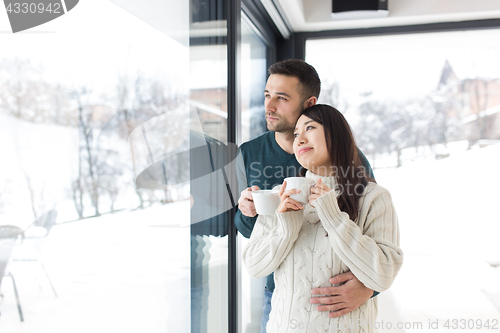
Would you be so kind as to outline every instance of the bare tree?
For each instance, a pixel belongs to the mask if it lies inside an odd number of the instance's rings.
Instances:
[[[137,74],[133,79],[125,75],[121,76],[116,89],[119,112],[114,117],[115,124],[110,127],[115,128],[122,139],[127,140],[131,132],[142,124],[156,117],[175,109],[179,106],[181,98],[171,93],[169,83],[162,80],[151,78],[147,78]],[[146,201],[158,200],[156,195],[147,189],[138,189],[133,180],[135,192],[140,202],[139,207],[143,208]],[[176,167],[172,167],[172,163],[179,163],[173,156],[169,161],[168,175],[170,179],[175,179],[182,176],[178,173],[186,172],[185,165]],[[167,128],[160,127],[151,129],[156,132],[156,137],[162,138]],[[135,165],[130,161],[127,165],[132,165],[129,170],[132,177],[138,174],[138,170],[135,170]],[[168,126],[169,135],[173,136],[177,135],[177,130],[176,126]],[[169,191],[165,189],[163,202],[171,201]],[[171,121],[184,121],[184,119],[174,119]]]
[[[22,171],[25,177],[26,182],[28,190],[30,194],[30,199],[31,207],[34,219],[36,220],[38,219],[37,208],[37,201],[38,201],[35,188],[32,184],[31,179],[27,172],[21,167],[21,171]]]
[[[83,197],[84,193],[81,182],[81,172],[80,165],[79,167],[79,174],[78,178],[74,181],[72,183],[72,190],[71,188],[72,197],[79,219],[83,219],[83,211],[84,207],[83,202]],[[79,161],[79,165],[81,164],[81,161]]]
[[[79,89],[75,89],[72,93],[72,97],[76,102],[78,106],[79,130],[79,165],[80,171],[78,180],[80,187],[83,191],[88,193],[96,216],[100,216],[99,205],[99,186],[97,176],[94,152],[92,148],[93,138],[92,115],[93,110],[91,106],[88,102],[90,91],[84,87]]]
[[[372,158],[372,163],[376,164],[376,155],[384,153],[396,153],[397,167],[402,166],[402,150],[409,147],[417,147],[423,144],[430,132],[430,125],[435,119],[435,111],[432,107],[432,101],[428,99],[426,100],[408,100],[400,102],[391,102],[374,99],[371,92],[366,92],[361,96],[366,100],[360,106],[361,121],[356,125],[355,129],[359,145],[365,148],[367,152]]]
[[[344,114],[348,112],[350,105],[347,99],[342,97],[339,81],[327,81],[322,83],[322,87],[320,96],[318,102],[324,104],[332,105]]]

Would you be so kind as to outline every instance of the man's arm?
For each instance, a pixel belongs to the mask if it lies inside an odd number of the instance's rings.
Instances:
[[[245,166],[241,151],[239,151],[236,160],[236,168],[238,184],[238,193],[241,193],[240,199],[238,201],[238,208],[235,215],[234,220],[235,225],[238,230],[244,237],[249,238],[251,234],[255,224],[257,217],[256,213],[252,216],[247,216],[243,214],[241,208],[247,215],[251,215],[248,210],[255,209],[253,205],[248,196],[248,186]]]
[[[256,217],[252,218],[243,215],[239,209],[236,212],[235,217],[234,219],[237,230],[246,238],[250,238],[256,219]]]

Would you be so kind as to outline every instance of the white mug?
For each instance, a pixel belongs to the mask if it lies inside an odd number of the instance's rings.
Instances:
[[[274,190],[255,190],[251,192],[253,200],[256,210],[259,215],[271,215],[275,213],[280,203],[280,199],[278,191]]]
[[[309,201],[311,187],[313,187],[315,183],[314,180],[308,178],[302,177],[289,177],[285,178],[286,186],[285,190],[296,189],[300,190],[300,192],[296,194],[291,195],[290,197],[303,205],[307,204]]]

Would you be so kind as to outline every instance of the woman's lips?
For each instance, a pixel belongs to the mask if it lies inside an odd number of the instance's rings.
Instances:
[[[303,148],[299,149],[298,154],[299,152],[299,155],[304,153],[312,149],[313,148]]]

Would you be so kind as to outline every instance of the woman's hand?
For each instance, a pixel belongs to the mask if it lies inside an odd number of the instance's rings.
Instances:
[[[281,187],[279,191],[279,194],[281,202],[277,210],[277,212],[284,213],[284,212],[301,210],[303,207],[300,203],[290,197],[291,195],[296,194],[300,192],[301,191],[297,189],[293,189],[286,191],[285,192],[286,186],[286,180]]]
[[[328,186],[324,184],[320,178],[317,181],[315,186],[311,188],[311,193],[309,199],[309,204],[313,207],[314,207],[313,202],[314,201],[321,196],[331,190]]]

